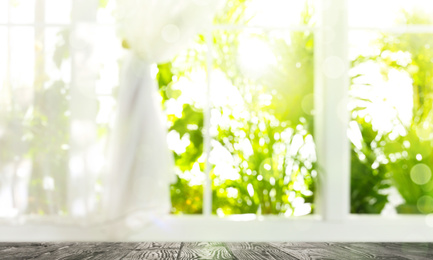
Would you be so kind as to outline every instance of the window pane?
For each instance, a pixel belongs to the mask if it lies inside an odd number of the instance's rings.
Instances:
[[[220,216],[232,214],[249,213],[267,214],[302,215],[311,213],[313,208],[314,180],[316,173],[316,157],[313,136],[313,85],[314,35],[308,32],[273,31],[267,32],[259,30],[216,30],[214,34],[214,64],[211,87],[212,107],[211,119],[212,148],[209,160],[213,167],[211,174],[213,181],[213,212]]]
[[[169,148],[173,151],[176,165],[177,182],[171,186],[172,213],[177,214],[202,214],[202,209],[203,185],[205,177],[205,157],[203,153],[203,125],[204,115],[203,110],[205,103],[205,92],[207,87],[206,72],[206,44],[202,35],[190,47],[190,48],[180,54],[170,63],[158,65],[157,72],[157,78],[159,85],[164,107],[167,115],[167,123],[169,127],[168,140]]]
[[[0,23],[7,23],[8,19],[8,1],[0,1]]]
[[[206,68],[211,64],[210,111],[210,132],[211,136],[209,162],[211,167],[213,212],[219,215],[251,213],[296,215],[304,215],[312,212],[316,171],[315,147],[313,137],[313,80],[313,61],[314,37],[312,32],[291,32],[287,30],[245,30],[244,29],[214,30],[207,42],[204,35],[199,36],[189,50],[182,53],[171,63],[159,65],[158,80],[170,128],[168,138],[170,148],[174,151],[179,180],[172,188],[173,213],[202,213],[203,184],[206,174],[205,155],[203,151],[204,128],[203,121],[208,114],[205,110],[207,100],[205,95],[207,87]],[[313,1],[249,1],[229,0],[224,10],[215,19],[216,24],[237,25],[267,26],[314,25]],[[212,50],[208,53],[207,45],[212,45]],[[285,12],[280,12],[280,8],[285,8]]]
[[[37,48],[43,48],[45,72],[47,75],[46,83],[51,83],[55,81],[62,80],[65,84],[69,84],[71,79],[71,64],[69,44],[69,28],[46,28],[44,37],[43,42],[39,42]]]
[[[375,0],[365,0],[361,1],[357,0],[349,0],[349,13],[348,17],[349,21],[349,26],[374,27],[380,27],[396,25],[415,24],[428,24],[429,17],[433,17],[433,2],[430,0],[383,0],[379,1]],[[420,13],[415,20],[412,16],[415,13]]]
[[[71,0],[44,0],[45,2],[45,19],[47,23],[64,24],[70,23],[71,17]]]
[[[0,92],[4,91],[6,91],[8,70],[8,58],[9,60],[8,53],[8,32],[6,27],[4,27],[0,26],[0,57],[2,57],[2,59],[0,59]],[[4,104],[2,99],[0,99],[0,108]],[[3,95],[0,93],[0,98],[3,98]]]
[[[253,26],[273,26],[280,27],[298,25],[307,25],[311,26],[315,24],[314,5],[315,0],[249,0],[245,1],[233,0],[228,0],[225,8],[220,11],[215,20],[217,24],[247,24]],[[303,19],[304,15],[312,15],[307,24]]]
[[[2,196],[9,194],[8,189],[14,189],[14,205],[4,205],[2,214],[9,215],[16,211],[32,214],[55,214],[65,210],[66,188],[63,184],[67,174],[68,142],[69,125],[67,116],[68,104],[68,86],[63,80],[53,61],[53,49],[63,40],[57,37],[59,30],[52,28],[46,31],[38,31],[35,35],[35,29],[27,27],[12,27],[10,31],[10,81],[6,81],[1,93],[2,102],[1,111],[1,128],[3,133],[0,137],[2,152],[0,159],[2,176],[11,176],[15,179],[6,179],[4,183],[11,188],[5,188],[6,192]],[[9,201],[2,197],[2,201]],[[66,57],[62,53],[61,57]]]
[[[363,31],[350,33],[352,67],[351,71],[352,83],[350,91],[352,99],[350,103],[351,117],[349,136],[352,142],[352,213],[381,213],[385,214],[400,213],[433,213],[433,183],[431,170],[433,165],[433,97],[433,34],[405,34],[375,33]],[[409,19],[417,19],[416,13]]]
[[[115,22],[116,22],[114,14],[115,14],[115,2],[117,1],[103,0],[99,0],[99,7],[97,13],[97,22],[100,24],[112,24],[114,27]]]
[[[11,43],[10,48],[11,55],[10,59],[11,81],[11,87],[14,89],[27,88],[31,88],[34,80],[34,73],[35,51],[34,29],[30,27],[18,27],[16,28],[11,28],[10,31]]]
[[[9,0],[10,7],[10,22],[13,23],[33,23],[34,21],[35,0]]]

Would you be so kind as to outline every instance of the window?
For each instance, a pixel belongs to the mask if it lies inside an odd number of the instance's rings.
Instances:
[[[228,0],[224,9],[218,14],[212,27],[196,37],[190,46],[169,63],[155,65],[152,72],[159,85],[162,105],[167,113],[168,143],[176,158],[177,182],[171,186],[173,213],[159,224],[135,236],[136,240],[185,240],[184,231],[188,230],[190,240],[234,240],[300,240],[304,241],[335,240],[425,241],[433,239],[433,211],[431,90],[433,82],[433,25],[430,1],[402,1],[310,0],[297,1]],[[80,178],[95,178],[94,201],[89,207],[98,208],[98,191],[102,186],[99,173],[105,159],[104,153],[113,115],[122,48],[115,32],[112,1],[97,1],[11,0],[0,3],[0,216],[67,214],[68,196],[58,183],[76,173],[70,182],[79,184]],[[80,154],[80,147],[90,147],[88,154]],[[15,192],[29,185],[33,188],[28,192]],[[14,201],[14,205],[5,205],[3,201]],[[97,96],[98,103],[91,102]]]
[[[214,28],[198,37],[194,44],[171,63],[159,66],[159,81],[170,128],[168,139],[171,148],[175,154],[179,180],[172,189],[173,213],[211,213],[220,216],[235,214],[246,214],[305,215],[313,212],[315,178],[317,174],[314,134],[314,37],[315,13],[313,1],[288,2],[284,1],[273,1],[265,3],[260,1],[228,1],[227,5],[216,18]],[[274,14],[278,9],[291,10],[289,16],[284,12]]]

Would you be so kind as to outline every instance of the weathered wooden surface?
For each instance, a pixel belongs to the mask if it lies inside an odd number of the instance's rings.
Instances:
[[[422,260],[433,259],[433,243],[316,243],[264,242],[260,243],[240,242],[233,243],[207,242],[164,243],[158,242],[127,243],[101,242],[84,243],[76,242],[63,242],[61,243],[0,243],[0,259],[59,259],[70,260],[75,259],[79,260],[84,259],[160,259],[180,260],[189,259],[235,259],[239,260],[278,259],[394,259],[418,259]]]

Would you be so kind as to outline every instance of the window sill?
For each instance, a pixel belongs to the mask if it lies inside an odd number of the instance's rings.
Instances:
[[[349,215],[345,220],[324,220],[315,215],[293,218],[288,218],[273,216],[251,216],[246,217],[232,216],[222,218],[215,216],[208,217],[196,215],[197,216],[167,216],[132,234],[127,240],[132,241],[256,241],[292,241],[315,242],[330,242],[334,241],[347,242],[420,242],[433,241],[433,227],[431,217],[414,215],[402,215],[385,217],[378,215]],[[11,225],[3,222],[0,225],[0,242],[23,241],[103,241],[107,240],[103,229],[60,225],[27,223]]]

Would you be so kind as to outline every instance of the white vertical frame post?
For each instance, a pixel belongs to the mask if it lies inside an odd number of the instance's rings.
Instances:
[[[320,4],[319,27],[316,34],[315,75],[316,126],[315,131],[319,167],[317,201],[317,213],[321,215],[325,221],[341,221],[348,217],[350,210],[350,148],[347,136],[347,129],[349,118],[347,109],[349,78],[347,73],[349,65],[348,58],[348,41],[347,0],[323,0]]]
[[[8,1],[7,6],[8,17],[7,18],[7,62],[6,81],[6,85],[8,88],[9,100],[10,98],[9,108],[12,109],[14,100],[13,102],[12,87],[12,83],[11,76],[12,78],[11,65],[11,58],[12,50],[11,52],[12,44],[11,38],[12,34],[11,32],[12,26],[11,13],[11,3],[12,2]]]
[[[205,155],[206,160],[205,165],[205,182],[203,188],[203,216],[212,216],[212,180],[210,175],[211,169],[211,165],[209,161],[210,154],[211,148],[210,123],[211,111],[211,79],[213,59],[212,56],[212,32],[210,28],[205,34],[205,38],[207,46],[206,69],[207,76],[206,89],[205,93],[206,97],[204,109],[204,148],[203,152]]]
[[[82,218],[88,220],[89,213],[95,210],[94,201],[91,200],[94,190],[92,186],[92,181],[96,178],[94,173],[90,170],[92,164],[90,151],[96,140],[96,127],[95,118],[97,111],[96,95],[94,89],[97,78],[95,65],[92,59],[93,51],[94,29],[96,22],[96,15],[98,3],[96,0],[72,0],[72,16],[70,38],[71,68],[70,107],[70,137],[68,191],[68,207],[69,215],[76,218]]]
[[[34,8],[34,41],[36,46],[40,46],[39,48],[35,48],[34,53],[35,57],[34,64],[34,81],[33,86],[34,90],[33,103],[34,108],[39,109],[41,108],[42,102],[41,98],[36,95],[36,93],[42,90],[45,82],[44,77],[47,72],[45,68],[45,53],[46,49],[45,36],[46,27],[45,14],[46,4],[45,0],[36,0]],[[55,205],[55,198],[53,198],[53,194],[50,190],[44,189],[44,192],[47,200],[51,201],[48,206],[49,214],[55,214],[54,203]],[[33,178],[45,178],[50,176],[49,168],[39,172],[37,165],[33,165],[33,173],[32,171]],[[44,165],[48,159],[46,155],[41,154],[37,153],[34,158],[34,162],[38,161]]]

